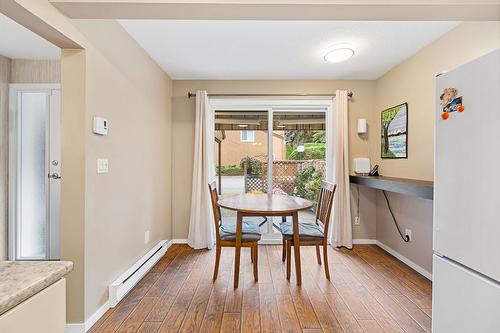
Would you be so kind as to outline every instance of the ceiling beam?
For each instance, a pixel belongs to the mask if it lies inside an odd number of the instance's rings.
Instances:
[[[13,0],[0,0],[0,12],[31,31],[62,49],[81,49],[82,47],[78,44],[47,23],[39,17],[35,15]]]
[[[331,0],[316,1],[298,0],[276,0],[272,1],[236,0],[124,0],[49,0],[53,5],[69,18],[82,19],[171,19],[194,20],[352,20],[395,21],[413,20],[418,21],[493,21],[500,20],[500,0],[437,0],[431,1],[425,0],[399,1],[367,0],[361,1],[351,0],[349,5],[347,1]]]

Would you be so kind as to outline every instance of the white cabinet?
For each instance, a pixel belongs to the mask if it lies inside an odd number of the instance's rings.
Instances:
[[[0,316],[0,332],[19,333],[64,333],[66,320],[65,287],[65,279],[63,278],[1,315]]]

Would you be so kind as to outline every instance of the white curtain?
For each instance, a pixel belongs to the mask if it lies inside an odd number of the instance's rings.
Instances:
[[[192,192],[189,227],[188,244],[195,249],[207,248],[212,249],[214,242],[214,225],[209,193],[208,186],[209,182],[215,178],[215,169],[213,157],[214,141],[214,114],[210,107],[208,97],[206,91],[197,91],[196,96],[195,131],[195,140],[193,164]]]
[[[348,100],[347,91],[343,90],[337,90],[335,100],[334,163],[334,174],[337,187],[334,199],[333,216],[333,227],[331,241],[335,247],[339,247],[343,246],[348,248],[352,248],[352,225],[351,220],[350,197],[349,168],[348,133]]]

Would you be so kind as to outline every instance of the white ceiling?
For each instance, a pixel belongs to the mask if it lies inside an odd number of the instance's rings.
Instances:
[[[221,21],[143,20],[120,20],[121,24],[129,33],[156,61],[173,79],[375,79],[457,25],[457,22],[425,22],[311,21]],[[331,45],[348,42],[354,47],[356,54],[348,61],[336,64],[326,63],[323,58],[325,52]]]
[[[20,25],[6,16],[0,13],[0,54],[9,58],[16,59],[60,59],[60,49],[54,45],[42,38],[26,28]]]

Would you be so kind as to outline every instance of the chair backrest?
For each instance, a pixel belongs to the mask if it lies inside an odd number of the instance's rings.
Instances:
[[[219,242],[220,240],[219,229],[221,225],[222,221],[221,218],[221,212],[220,208],[217,203],[218,201],[218,196],[216,184],[215,180],[208,184],[211,200],[212,208],[214,216],[215,229],[216,233],[216,241]]]
[[[316,212],[316,220],[322,223],[324,227],[324,234],[327,238],[330,220],[331,212],[333,204],[333,201],[336,188],[336,184],[334,184],[324,181],[322,181],[319,195],[318,200]]]

